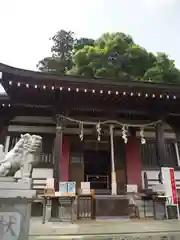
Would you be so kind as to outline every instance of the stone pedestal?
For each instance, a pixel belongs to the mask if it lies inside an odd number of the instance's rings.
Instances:
[[[30,219],[31,213],[31,203],[36,194],[36,190],[31,190],[31,180],[21,180],[17,183],[13,178],[5,177],[1,177],[0,180],[0,239],[5,240],[28,240],[29,228]]]

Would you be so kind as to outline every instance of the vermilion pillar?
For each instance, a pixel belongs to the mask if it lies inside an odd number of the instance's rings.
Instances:
[[[60,177],[60,181],[68,181],[69,179],[69,161],[70,151],[69,140],[67,136],[63,136],[62,143],[62,155],[60,159],[59,160],[59,165]]]
[[[125,146],[126,170],[127,180],[127,184],[136,184],[140,187],[142,184],[141,169],[142,171],[141,165],[141,161],[140,144],[140,140],[138,139],[134,136],[130,136],[129,138],[128,136],[128,141],[126,145]]]

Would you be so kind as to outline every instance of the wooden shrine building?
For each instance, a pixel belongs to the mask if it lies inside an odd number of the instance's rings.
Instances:
[[[33,174],[34,178],[55,177],[57,189],[60,181],[75,181],[78,189],[82,181],[91,181],[91,188],[98,192],[119,194],[124,191],[125,184],[137,184],[140,189],[144,187],[143,173],[147,172],[150,188],[158,179],[158,173],[161,166],[175,167],[176,181],[180,181],[180,159],[179,155],[180,127],[180,86],[176,85],[137,81],[130,82],[116,81],[109,79],[63,76],[20,69],[0,64],[0,81],[7,94],[0,95],[0,143],[3,144],[6,152],[12,148],[22,133],[34,133],[43,136],[43,150],[40,163],[35,168]]]

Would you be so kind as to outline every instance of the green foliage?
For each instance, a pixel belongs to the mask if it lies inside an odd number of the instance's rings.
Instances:
[[[79,38],[81,39],[76,39],[74,42],[74,50],[77,51],[84,48],[86,46],[94,46],[94,42],[96,42],[92,39],[86,38]]]
[[[37,67],[38,67],[40,71],[54,73],[59,73],[57,74],[64,73],[65,73],[67,64],[65,63],[68,61],[63,61],[61,58],[53,56],[54,57],[49,57],[45,58],[38,63]]]
[[[39,62],[37,65],[37,66],[40,71],[47,72],[55,73],[60,74],[65,74],[68,70],[72,68],[72,60],[74,41],[74,36],[73,38],[74,33],[70,31],[60,30],[52,37],[53,45],[51,49],[52,55],[51,57],[47,57],[40,61]]]
[[[136,80],[156,82],[179,83],[180,81],[180,71],[175,66],[174,61],[170,60],[168,56],[164,53],[157,53],[156,55],[150,52],[138,45],[133,41],[132,37],[121,32],[111,33],[104,33],[101,37],[96,40],[86,38],[74,39],[74,32],[62,30],[57,32],[53,38],[52,54],[52,56],[43,59],[37,65],[40,71],[51,72],[59,74],[77,75],[91,77],[100,77],[112,79],[119,81],[127,81]]]

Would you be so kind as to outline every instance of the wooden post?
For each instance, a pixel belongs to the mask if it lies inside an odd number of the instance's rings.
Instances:
[[[54,165],[53,169],[54,185],[55,191],[59,191],[60,172],[60,160],[62,156],[62,133],[63,135],[62,128],[62,123],[57,119],[56,134],[54,144]],[[58,217],[59,213],[59,202],[56,198],[52,200],[52,211],[51,213],[52,217]]]
[[[2,126],[0,123],[0,144],[4,146],[5,147],[7,133],[8,131],[8,123],[10,122],[7,122],[7,125],[3,124]]]
[[[111,195],[117,195],[117,188],[116,175],[115,168],[114,153],[114,138],[113,127],[114,129],[113,125],[110,125],[110,135],[111,151]]]
[[[56,135],[54,145],[54,173],[55,190],[58,191],[59,191],[59,187],[60,173],[60,160],[62,156],[62,126],[57,126],[56,129]]]
[[[168,160],[166,156],[166,147],[164,138],[164,134],[163,123],[158,123],[156,126],[156,154],[158,162],[159,167],[164,166],[168,166]]]

